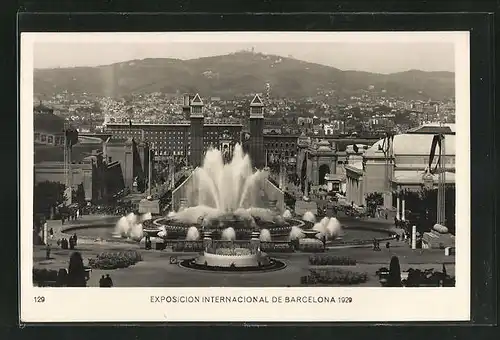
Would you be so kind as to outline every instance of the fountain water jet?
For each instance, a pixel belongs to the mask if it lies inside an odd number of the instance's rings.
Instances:
[[[306,211],[304,214],[302,219],[309,222],[314,223],[316,222],[316,218],[314,214],[310,211]]]
[[[290,240],[300,239],[305,237],[305,235],[300,227],[292,226],[290,233]]]
[[[130,213],[126,216],[122,216],[118,221],[115,226],[114,234],[124,238],[129,238],[135,240],[141,240],[143,236],[143,227],[141,222],[147,220],[151,219],[151,214],[145,214],[139,217],[132,213]]]
[[[224,229],[221,236],[222,239],[228,241],[232,241],[236,239],[236,235],[235,230],[231,227],[227,227],[229,228]]]
[[[341,232],[341,226],[339,222],[335,217],[330,218],[325,217],[321,221],[317,223],[313,226],[313,230],[319,231],[316,237],[322,239],[324,236],[327,239],[333,239],[339,236]]]
[[[271,240],[271,235],[269,230],[267,229],[262,229],[260,233],[259,239],[263,242],[270,242]]]
[[[200,235],[200,234],[197,228],[193,226],[188,229],[186,237],[186,240],[191,241],[195,241],[199,239]]]
[[[222,152],[217,149],[209,149],[206,154],[202,167],[196,169],[193,175],[193,185],[197,186],[190,191],[198,193],[193,196],[196,205],[208,206],[223,212],[232,212],[240,208],[254,207],[258,205],[256,190],[260,188],[262,183],[267,177],[269,173],[259,170],[253,172],[251,161],[248,155],[244,155],[241,145],[236,144],[234,148],[232,159],[229,163],[225,164]]]

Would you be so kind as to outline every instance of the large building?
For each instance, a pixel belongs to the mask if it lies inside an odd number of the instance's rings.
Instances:
[[[52,109],[51,109],[41,104],[34,107],[34,141],[35,145],[46,145],[53,146],[64,145],[65,140],[65,136],[64,132],[65,128],[65,120],[54,114]]]
[[[243,127],[242,123],[223,121],[211,122],[206,120],[204,116],[204,103],[198,94],[194,96],[185,95],[183,99],[183,111],[185,120],[177,123],[137,123],[133,122],[125,123],[111,123],[106,125],[106,131],[115,137],[132,138],[137,141],[147,141],[151,146],[155,154],[155,159],[160,160],[165,160],[170,156],[186,159],[189,164],[196,166],[200,166],[204,153],[211,147],[218,148],[222,150],[227,149],[231,152],[236,143],[241,142],[241,138]]]
[[[402,190],[417,191],[424,185],[424,175],[429,166],[431,147],[435,134],[444,134],[444,140],[443,146],[445,177],[446,185],[455,185],[455,130],[454,124],[443,126],[430,124],[422,126],[406,133],[393,136],[393,138],[385,138],[378,141],[365,151],[361,157],[350,159],[346,167],[347,186],[346,190],[348,201],[360,206],[365,204],[365,199],[368,194],[377,192],[384,194],[384,206],[389,209],[393,207],[393,194]],[[434,174],[432,178],[434,187],[438,185],[438,175]],[[435,167],[438,157],[435,157],[430,166]]]

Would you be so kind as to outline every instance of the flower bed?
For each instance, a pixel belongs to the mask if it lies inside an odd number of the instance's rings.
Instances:
[[[323,284],[353,285],[363,283],[367,281],[368,277],[367,273],[361,272],[354,272],[352,271],[334,268],[330,268],[326,269],[310,269],[310,275],[301,277],[301,283],[306,285]]]
[[[89,265],[93,268],[98,269],[102,269],[107,270],[121,268],[126,268],[140,261],[142,261],[142,257],[140,253],[136,251],[124,251],[122,252],[105,252],[101,253],[95,258],[89,259]]]
[[[352,266],[356,265],[356,261],[354,259],[344,256],[336,256],[330,255],[323,254],[319,255],[311,255],[309,258],[309,264],[312,265],[329,265],[348,266]]]

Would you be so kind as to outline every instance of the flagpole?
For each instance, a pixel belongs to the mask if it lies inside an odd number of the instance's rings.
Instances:
[[[151,153],[151,149],[149,145],[148,146],[148,196],[151,196],[151,186],[152,168]]]
[[[442,175],[443,185],[442,199],[443,211],[443,225],[447,224],[446,223],[446,157],[445,140],[445,136],[443,133],[442,147],[443,153],[442,151],[443,167]]]

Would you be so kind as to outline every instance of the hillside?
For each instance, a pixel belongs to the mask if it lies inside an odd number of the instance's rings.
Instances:
[[[342,96],[361,89],[367,89],[369,85],[374,85],[376,89],[386,89],[388,94],[413,99],[438,99],[454,96],[454,74],[449,72],[426,72],[414,70],[386,75],[354,71],[344,71],[331,67],[283,57],[242,52],[227,55],[187,60],[171,59],[152,59],[136,60],[96,67],[84,67],[34,70],[34,88],[35,94],[49,95],[66,90],[75,93],[90,93],[103,96],[119,97],[133,93],[162,92],[166,93],[187,92],[198,92],[205,96],[213,96],[230,97],[264,91],[266,81],[271,84],[273,96],[300,97],[315,95],[319,89],[334,90]]]

